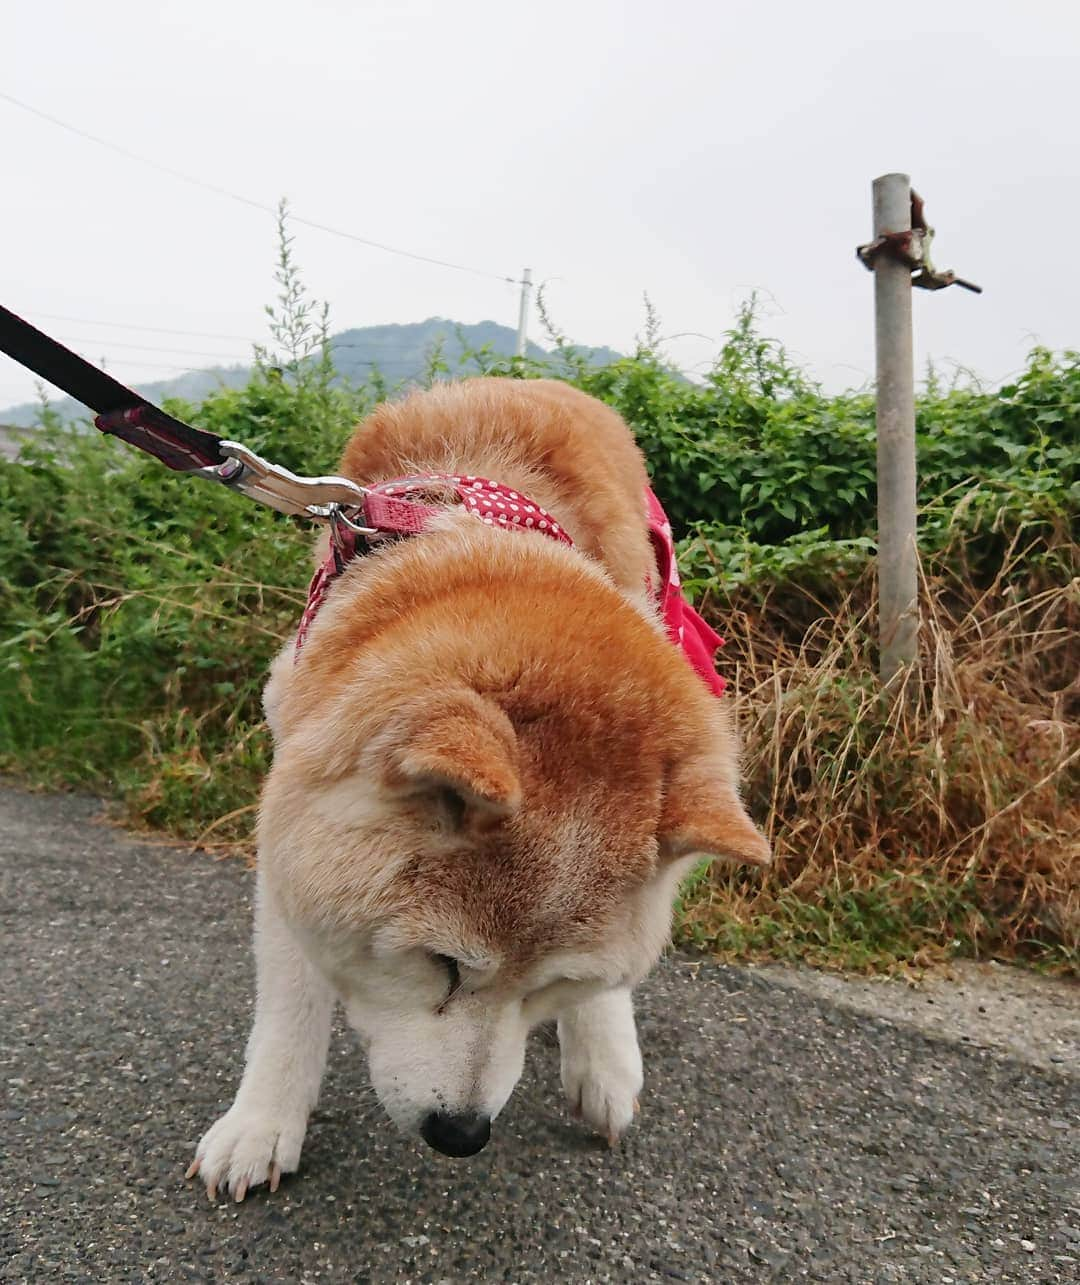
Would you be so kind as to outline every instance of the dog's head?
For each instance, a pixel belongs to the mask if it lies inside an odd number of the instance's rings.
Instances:
[[[735,752],[726,704],[715,699],[658,631],[611,590],[612,608],[589,623],[567,618],[557,637],[520,639],[513,611],[478,635],[463,616],[434,638],[430,621],[415,645],[370,643],[363,663],[336,670],[329,660],[298,681],[288,658],[280,663],[268,691],[277,747],[260,817],[260,857],[267,886],[309,954],[334,985],[367,1048],[375,1091],[393,1121],[451,1155],[478,1151],[520,1075],[528,1029],[604,989],[635,984],[655,962],[667,938],[673,897],[681,877],[702,857],[765,864],[769,849],[737,798]]]

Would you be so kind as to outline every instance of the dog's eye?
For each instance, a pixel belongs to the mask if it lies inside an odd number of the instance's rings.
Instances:
[[[439,790],[439,802],[444,814],[452,829],[461,830],[464,824],[466,812],[466,802],[459,792],[449,787],[444,787]],[[440,955],[440,959],[447,958]]]
[[[449,976],[449,989],[436,1010],[441,1013],[457,993],[461,986],[460,968],[457,959],[443,954],[433,954],[432,959],[446,970]]]

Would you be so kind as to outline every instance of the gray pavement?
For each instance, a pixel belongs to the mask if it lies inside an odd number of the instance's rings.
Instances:
[[[642,988],[639,1011],[648,1080],[639,1124],[615,1153],[587,1137],[568,1119],[559,1094],[556,1050],[543,1034],[534,1040],[528,1069],[486,1151],[472,1161],[449,1161],[394,1133],[367,1089],[363,1063],[348,1034],[340,1031],[300,1169],[273,1197],[260,1190],[241,1206],[209,1204],[201,1187],[181,1179],[196,1139],[232,1096],[246,1035],[251,991],[248,926],[251,877],[239,864],[136,840],[98,822],[99,804],[80,797],[34,796],[0,786],[0,1279],[33,1282],[825,1281],[836,1282],[1080,1281],[1080,1082],[1069,1074],[923,1033],[779,984],[760,970],[725,968],[674,956]]]

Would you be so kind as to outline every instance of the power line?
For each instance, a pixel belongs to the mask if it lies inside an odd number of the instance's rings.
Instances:
[[[116,348],[213,358],[221,362],[249,363],[254,360],[252,353],[238,356],[211,350],[192,350],[164,345],[149,345],[114,339],[108,336],[61,336],[58,340],[68,345],[96,346],[106,350]],[[145,326],[135,323],[119,323],[38,312],[30,314],[37,318],[71,321],[81,324],[124,329],[138,333],[172,334],[243,342],[274,352],[273,339],[255,340],[242,336]],[[370,348],[369,344],[344,342],[331,335],[327,343],[332,352]],[[376,358],[358,364],[378,365],[380,360]]]
[[[215,339],[237,342],[269,348],[273,347],[272,337],[264,336],[261,340],[246,336],[145,325],[140,323],[125,323],[59,314],[52,314],[34,309],[28,311],[27,316],[41,319],[71,322],[75,324],[126,330],[138,333],[177,335],[188,337]],[[116,346],[137,346],[110,340],[106,337],[94,337],[77,342],[100,343],[112,343]],[[360,347],[364,345],[340,342],[332,335],[329,342],[335,350]],[[184,350],[161,347],[155,351],[188,352]],[[348,327],[342,334],[358,327]],[[219,355],[213,353],[195,355]]]
[[[183,374],[195,374],[214,373],[204,370],[193,370],[190,365],[180,365],[171,363],[146,360],[122,358],[117,362],[108,361],[108,353],[104,355],[110,371],[125,370],[129,367],[159,371],[171,371]],[[83,351],[78,354],[88,361],[97,364],[102,360],[101,354],[95,356],[89,351]],[[19,394],[12,392],[3,395],[6,397],[19,396]],[[58,389],[64,396],[69,395],[62,389]]]
[[[150,352],[160,352],[190,356],[215,358],[220,361],[231,361],[242,362],[251,361],[250,357],[232,357],[226,354],[201,350],[192,350],[153,345],[147,345],[97,337],[84,337],[61,337],[61,341],[69,346],[78,345],[98,345],[104,348],[125,348]]]
[[[123,323],[35,311],[31,315],[42,318],[110,328],[125,329],[140,332],[179,335],[187,337],[205,338],[252,343],[260,342],[247,336],[209,332],[195,331],[144,325],[139,323]]]
[[[204,374],[213,372],[202,370],[193,370],[190,365],[180,365],[169,363],[161,363],[154,361],[135,359],[129,359],[125,357],[116,363],[110,363],[112,368],[118,367],[124,369],[130,366],[135,366],[146,369],[163,370],[168,370],[186,374]],[[86,357],[86,352],[79,355]]]
[[[137,162],[148,166],[179,180],[276,217],[278,212],[271,206],[169,166],[84,130],[27,103],[0,89],[0,98],[66,131]],[[516,278],[406,250],[291,213],[293,222],[394,255],[490,279],[519,284]]]

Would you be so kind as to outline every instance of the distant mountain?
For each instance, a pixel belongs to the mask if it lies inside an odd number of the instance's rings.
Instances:
[[[465,353],[487,347],[494,355],[510,357],[516,350],[516,331],[492,321],[466,325],[442,318],[431,318],[421,323],[395,324],[349,329],[332,336],[330,341],[336,367],[343,377],[360,384],[366,380],[376,366],[390,387],[415,380],[425,371],[430,353],[441,340],[443,360],[456,375]],[[251,367],[233,366],[195,370],[173,378],[134,385],[139,392],[154,403],[173,396],[196,403],[219,387],[241,387],[251,376]],[[18,428],[33,425],[41,408],[35,403],[26,403],[0,410],[0,424]],[[51,405],[65,419],[85,418],[87,409],[66,396]],[[618,359],[620,355],[607,347],[580,350],[593,364],[602,365]],[[536,343],[528,344],[529,357],[541,359],[551,355]]]

